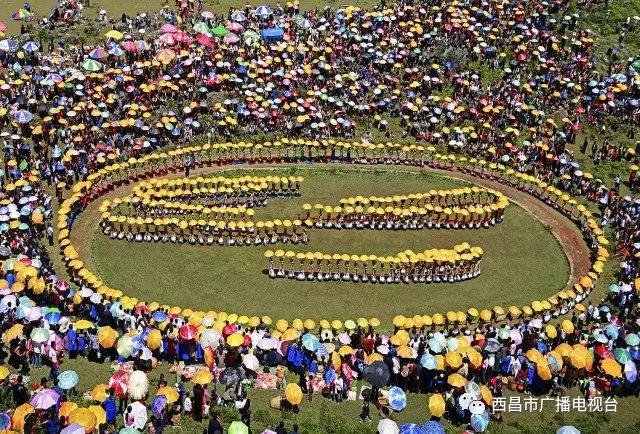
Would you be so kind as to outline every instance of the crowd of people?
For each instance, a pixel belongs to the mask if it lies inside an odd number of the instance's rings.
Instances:
[[[1,40],[0,130],[4,152],[0,204],[1,312],[0,391],[11,396],[10,410],[0,414],[0,429],[31,433],[43,428],[51,433],[163,431],[167,426],[180,426],[185,415],[208,423],[208,433],[242,433],[251,430],[251,388],[281,390],[271,405],[283,412],[297,412],[318,393],[337,401],[362,399],[361,421],[371,420],[370,405],[380,413],[378,433],[444,432],[439,417],[478,433],[486,430],[490,415],[501,418],[492,401],[510,390],[541,395],[579,386],[584,398],[639,396],[640,330],[638,304],[640,200],[632,195],[638,188],[636,148],[585,140],[579,132],[588,123],[603,129],[612,118],[624,125],[633,139],[640,110],[640,60],[613,60],[603,69],[596,59],[593,39],[567,1],[539,2],[472,0],[382,4],[368,11],[355,7],[301,11],[296,1],[281,7],[247,7],[217,16],[193,1],[164,7],[157,13],[112,19],[100,12],[99,19],[110,27],[101,43],[83,47],[71,41],[35,41],[25,28],[20,38]],[[562,212],[577,223],[591,253],[592,269],[572,287],[528,306],[395,317],[391,327],[372,317],[341,321],[288,320],[147,304],[108,287],[83,265],[68,236],[83,208],[123,183],[219,165],[298,162],[427,166],[462,172],[518,188]],[[143,184],[125,201],[103,203],[103,228],[109,236],[131,240],[229,244],[239,230],[227,227],[230,207],[252,222],[247,201],[258,207],[268,193],[294,195],[302,179],[279,180],[278,187],[245,178],[257,187],[251,197],[232,187],[221,195],[219,178],[206,180],[219,233],[178,218],[203,212],[203,207],[165,207],[165,198],[185,195],[185,181]],[[437,194],[410,198],[348,198],[339,207],[309,206],[287,232],[266,228],[241,243],[306,242],[305,222],[323,227],[440,225],[450,227],[486,226],[500,222],[506,201],[475,191],[459,191],[460,200]],[[272,277],[372,280],[452,281],[475,276],[482,252],[466,246],[456,254],[471,263],[453,274],[405,273],[385,258],[390,271],[377,273],[372,259],[354,261],[372,264],[362,273],[332,267],[333,258],[293,257],[283,250],[272,252]],[[114,374],[87,394],[77,390],[78,373],[64,369],[64,360],[79,357],[113,366]],[[594,162],[627,161],[629,179],[597,180],[576,161],[578,153],[590,153]],[[397,426],[392,418],[404,409],[408,392],[429,394],[429,422]],[[609,256],[622,258],[605,298],[588,297]],[[64,2],[41,25],[82,22],[82,2]],[[171,364],[176,380],[159,377],[156,396],[150,396],[148,375],[160,363]],[[240,419],[225,427],[217,407],[237,407]],[[33,367],[49,366],[49,377],[26,381]],[[635,19],[622,23],[620,43],[638,27]],[[59,246],[68,270],[55,269],[51,257]],[[35,21],[27,4],[12,18]],[[372,144],[372,130],[389,138],[387,144]],[[148,227],[175,225],[180,231],[148,231]],[[402,209],[414,206],[426,212],[404,217]],[[92,403],[85,408],[74,401],[79,394]],[[375,204],[372,214],[355,208]],[[425,252],[412,255],[419,262],[430,256]],[[407,145],[392,143],[397,133]],[[286,433],[284,423],[271,428]]]

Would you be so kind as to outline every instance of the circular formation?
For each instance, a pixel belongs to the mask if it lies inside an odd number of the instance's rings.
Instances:
[[[417,324],[455,327],[480,320],[484,321],[514,319],[545,313],[545,320],[570,310],[588,294],[603,271],[608,254],[603,246],[608,243],[589,211],[566,193],[534,177],[494,163],[489,164],[481,160],[435,154],[431,155],[427,149],[420,155],[417,150],[400,153],[399,164],[421,164],[432,159],[432,164],[449,170],[458,169],[477,171],[479,175],[496,177],[546,202],[573,219],[582,220],[586,228],[585,237],[596,253],[589,275],[582,276],[574,286],[561,291],[547,300],[535,301],[527,306],[490,307],[485,309],[470,308],[467,312],[446,312],[429,315],[413,315],[407,319],[399,312],[394,325],[412,328]],[[196,167],[222,164],[220,152],[229,157],[227,147],[239,149],[241,155],[243,148],[253,148],[254,144],[218,144],[213,146],[192,147],[160,154],[150,154],[138,159],[131,159],[126,163],[107,166],[72,187],[74,194],[63,202],[58,215],[58,234],[63,256],[73,280],[80,285],[93,288],[98,294],[119,300],[133,307],[146,303],[126,296],[121,290],[107,287],[100,277],[85,268],[69,238],[68,215],[77,203],[95,200],[102,194],[123,183],[145,178],[159,169],[165,172],[183,170],[180,160],[185,157],[192,159]],[[192,196],[194,192],[185,193],[184,180],[173,181],[176,191],[158,191],[149,188],[152,184],[170,185],[171,180],[161,180],[135,187],[134,193],[144,205],[154,209],[160,204],[151,201],[153,196]],[[182,230],[200,227],[218,228],[218,221],[202,224],[195,218],[189,221],[184,219],[166,222]],[[128,224],[126,215],[116,216],[109,212],[110,207],[119,207],[121,201],[103,203],[101,210],[105,222],[122,220]],[[290,144],[276,145],[282,154],[296,153],[287,147],[310,147],[313,143],[303,141]],[[155,222],[146,223],[147,216],[129,217],[130,224],[137,227],[139,217],[142,226],[149,224],[156,226]],[[310,274],[289,270],[293,277],[307,279]],[[224,321],[229,317],[226,312],[219,313],[213,312],[218,321]],[[191,205],[195,207],[184,211],[205,212],[205,206]],[[287,189],[297,190],[298,179],[292,184],[287,178]],[[426,274],[410,274],[412,280],[426,279]],[[376,160],[377,145],[366,146]],[[321,145],[328,147],[342,147],[346,145],[327,142]],[[161,308],[159,302],[149,306],[152,311]],[[175,313],[184,313],[178,306],[170,309]],[[496,210],[502,209],[507,202],[503,200],[500,205],[495,206]],[[256,187],[254,188],[269,190],[268,184]],[[195,316],[205,316],[205,311],[195,312]],[[197,194],[209,194],[209,189],[204,193],[199,187]],[[260,159],[252,159],[251,164],[261,163]],[[233,187],[228,192],[225,187],[224,197],[233,191]],[[242,161],[242,157],[238,156],[231,161]],[[306,219],[308,225],[314,224],[312,219]],[[391,281],[396,279],[396,274],[390,274]],[[346,272],[346,279],[351,280],[351,274]],[[500,193],[493,191],[500,198],[504,196]],[[411,264],[411,258],[406,256],[407,262]],[[271,274],[275,276],[279,273],[272,270]],[[451,215],[443,210],[442,215]],[[477,271],[472,268],[471,276]],[[214,188],[213,195],[219,194]]]

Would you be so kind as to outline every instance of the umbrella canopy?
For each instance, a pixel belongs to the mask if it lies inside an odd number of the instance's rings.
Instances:
[[[383,362],[375,362],[367,366],[364,371],[364,378],[368,381],[375,387],[380,388],[385,386],[389,382],[390,374],[387,365]]]
[[[65,390],[69,390],[73,388],[77,385],[79,379],[78,375],[75,371],[71,370],[67,370],[60,373],[58,377],[58,385],[61,389]]]
[[[243,422],[239,421],[233,421],[229,427],[227,431],[228,434],[249,434],[249,428]]]
[[[436,421],[429,421],[425,423],[424,423],[421,428],[424,434],[447,434],[443,425]]]
[[[127,389],[129,396],[134,399],[141,399],[145,396],[148,391],[149,383],[147,375],[142,371],[137,370],[128,375]]]
[[[402,411],[406,408],[407,400],[405,392],[400,388],[395,386],[390,389],[388,393],[388,397],[389,407],[395,411]]]
[[[380,420],[377,427],[377,432],[380,434],[399,434],[400,430],[396,422],[390,419],[386,418]]]
[[[223,370],[220,376],[220,383],[226,386],[229,386],[237,383],[245,378],[245,374],[243,370],[239,368],[232,367],[228,367]]]
[[[301,403],[303,395],[302,391],[299,385],[295,383],[288,383],[285,389],[285,396],[288,402],[293,405],[298,405]]]
[[[428,407],[430,411],[432,416],[436,417],[440,417],[444,414],[445,408],[445,402],[444,397],[440,394],[433,394],[428,401]]]
[[[91,59],[86,59],[82,64],[83,69],[87,71],[88,72],[96,72],[102,69],[103,65],[99,62],[95,60]]]
[[[32,398],[30,402],[33,407],[37,409],[47,409],[57,404],[60,396],[55,390],[51,389],[43,389],[35,394]]]

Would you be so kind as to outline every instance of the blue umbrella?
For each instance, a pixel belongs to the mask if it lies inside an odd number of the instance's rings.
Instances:
[[[546,354],[548,351],[548,349],[546,343],[540,341],[536,343],[536,347],[542,354]]]
[[[610,292],[615,293],[619,293],[621,288],[616,284],[611,284],[608,288]]]
[[[77,384],[79,379],[78,375],[75,371],[71,370],[61,372],[58,376],[58,386],[63,390],[68,390],[74,388]]]
[[[272,14],[272,10],[267,6],[266,6],[262,5],[264,6],[259,6],[255,11],[255,15],[261,17],[266,17]]]
[[[306,334],[302,336],[302,343],[303,347],[310,351],[314,352],[318,350],[319,344],[319,340],[314,334],[310,333],[306,333]]]
[[[630,349],[629,352],[632,358],[637,361],[640,361],[640,349],[638,349],[632,348],[634,349]]]
[[[489,424],[489,416],[486,411],[481,414],[471,414],[471,425],[474,430],[478,432],[484,432]]]
[[[161,417],[163,410],[166,408],[167,404],[167,397],[164,395],[158,395],[153,402],[151,409],[153,413],[157,417]]]
[[[324,356],[329,354],[327,349],[323,344],[319,344],[318,347],[317,351],[316,349],[316,354],[319,356]]]
[[[114,46],[108,50],[108,53],[114,56],[121,56],[124,52],[118,45]]]
[[[239,22],[245,21],[246,19],[246,18],[243,12],[235,12],[231,14],[231,20]]]
[[[637,369],[634,361],[630,360],[624,364],[624,373],[625,377],[629,383],[634,383],[637,379]]]
[[[389,407],[395,411],[401,411],[405,409],[407,402],[405,392],[401,388],[393,386],[389,391],[388,396]]]
[[[17,50],[17,44],[14,40],[10,39],[5,39],[0,41],[0,50],[7,52],[13,52]]]
[[[263,30],[262,35],[263,39],[266,41],[278,41],[283,39],[284,34],[284,30],[281,28],[275,27],[277,28],[271,28]]]
[[[434,355],[428,354],[423,354],[421,358],[420,359],[420,364],[425,368],[431,370],[436,370],[438,365],[437,360]]]
[[[425,434],[446,434],[445,428],[438,422],[436,421],[428,421],[422,425],[422,432]]]
[[[122,304],[119,302],[116,302],[112,303],[109,309],[112,316],[112,317],[117,318],[119,315],[122,308]]]
[[[557,430],[556,434],[581,434],[579,430],[576,427],[572,426],[562,426]]]
[[[51,325],[57,325],[62,317],[61,313],[55,312],[50,312],[44,316],[44,319]]]
[[[5,413],[0,413],[0,430],[8,430],[11,426],[12,420],[10,416]]]
[[[428,342],[428,345],[431,350],[436,353],[440,353],[443,349],[443,345],[440,340],[434,338],[430,338]]]
[[[419,425],[412,423],[404,423],[400,428],[400,434],[423,434],[423,431]]]
[[[168,318],[168,314],[163,311],[157,311],[153,313],[152,318],[155,321],[159,323],[166,321]]]
[[[605,328],[604,330],[606,335],[610,337],[612,339],[617,339],[619,332],[618,328],[614,325],[612,324],[608,324]]]
[[[30,52],[34,52],[40,49],[40,44],[37,42],[33,41],[27,41],[22,47],[25,51]]]
[[[15,114],[14,116],[15,120],[22,124],[25,124],[29,122],[33,119],[33,116],[29,111],[25,110],[18,110]]]

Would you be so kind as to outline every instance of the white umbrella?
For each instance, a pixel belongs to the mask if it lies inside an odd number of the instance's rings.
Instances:
[[[85,429],[83,426],[74,423],[66,427],[62,430],[60,434],[85,434]]]
[[[78,294],[83,298],[87,298],[94,294],[94,293],[90,288],[86,287],[85,287],[81,290],[80,290]]]
[[[259,367],[259,362],[255,355],[251,354],[247,354],[243,356],[242,364],[248,369],[253,371],[257,371]]]
[[[208,315],[209,316],[205,316],[202,320],[202,324],[205,328],[209,328],[213,326],[215,322],[215,320],[212,316]]]
[[[149,383],[147,376],[143,371],[136,370],[131,373],[128,378],[127,388],[129,396],[134,399],[138,400],[144,398],[144,397],[148,391]]]
[[[390,419],[386,418],[380,420],[377,427],[377,432],[380,434],[399,434],[400,431],[397,423]]]
[[[200,344],[203,349],[210,347],[214,350],[217,349],[220,343],[221,335],[217,330],[211,329],[207,329],[201,334],[200,339]]]
[[[147,416],[147,411],[146,407],[142,404],[137,401],[130,405],[131,409],[129,413],[133,418],[133,422],[132,427],[137,429],[143,431],[147,422],[148,417]],[[137,370],[133,373],[138,372]]]
[[[257,347],[263,350],[269,350],[277,348],[277,342],[275,339],[271,338],[261,338],[257,343]]]

